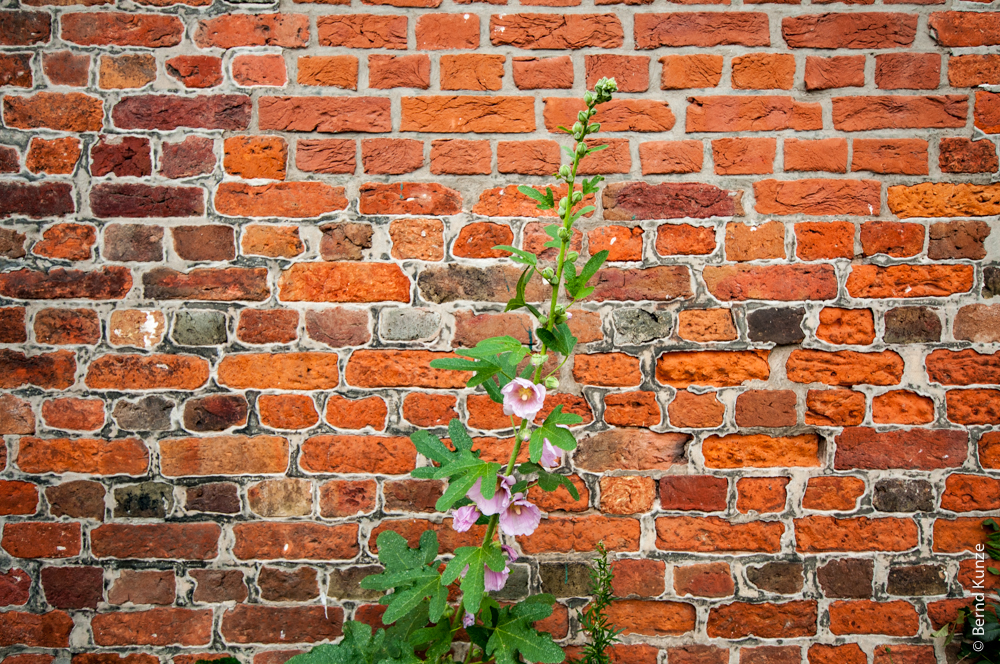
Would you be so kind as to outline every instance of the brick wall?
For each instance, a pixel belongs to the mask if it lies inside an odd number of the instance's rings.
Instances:
[[[586,587],[585,561],[599,539],[619,554],[614,619],[627,633],[618,661],[633,664],[890,664],[925,664],[947,657],[928,635],[968,602],[981,519],[1000,508],[1000,319],[997,158],[1000,106],[1000,16],[993,2],[717,3],[510,0],[334,0],[312,3],[231,4],[205,1],[23,0],[0,12],[0,252],[0,434],[0,514],[0,645],[12,664],[43,664],[70,651],[76,664],[190,664],[197,654],[228,652],[247,664],[278,664],[305,643],[337,637],[345,617],[378,622],[378,606],[357,580],[372,570],[374,538],[389,527],[412,538],[433,527],[449,550],[469,539],[430,514],[440,485],[406,478],[420,460],[405,435],[459,417],[477,432],[485,455],[506,456],[511,434],[496,405],[428,361],[495,333],[528,336],[525,316],[500,313],[518,271],[491,247],[505,242],[540,251],[544,224],[516,183],[545,184],[561,160],[554,126],[572,123],[583,91],[601,76],[615,76],[622,92],[599,113],[609,148],[585,164],[610,180],[576,238],[582,252],[611,251],[592,298],[575,310],[571,325],[583,344],[551,401],[583,416],[580,448],[566,463],[583,497],[537,496],[550,517],[525,539],[505,598],[545,589],[561,599],[546,627],[568,643],[580,642],[576,614]]]

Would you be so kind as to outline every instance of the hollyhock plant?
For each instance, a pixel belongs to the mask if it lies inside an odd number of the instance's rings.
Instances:
[[[533,420],[543,406],[546,393],[546,389],[544,385],[535,384],[528,380],[521,378],[514,378],[510,383],[500,390],[503,395],[503,406],[505,415],[511,415],[528,420]]]
[[[508,536],[526,536],[532,534],[539,525],[541,518],[541,512],[539,508],[526,500],[524,494],[520,493],[514,495],[509,505],[499,516],[499,523],[501,531]]]
[[[453,514],[452,528],[458,532],[466,532],[473,526],[480,516],[480,512],[475,505],[469,505],[456,509]]]
[[[596,251],[581,266],[579,253],[570,249],[576,222],[596,209],[584,202],[599,193],[602,176],[576,179],[581,160],[606,147],[587,140],[601,128],[593,121],[598,105],[609,101],[617,88],[614,79],[601,79],[584,97],[584,106],[572,127],[559,127],[573,138],[569,164],[561,166],[554,177],[565,185],[566,195],[557,201],[552,188],[518,187],[519,194],[534,200],[539,210],[554,210],[556,218],[544,230],[550,239],[543,246],[557,250],[554,261],[510,245],[495,246],[523,269],[505,311],[523,310],[533,318],[528,345],[513,336],[492,337],[431,362],[433,369],[469,372],[468,387],[487,396],[510,417],[512,448],[504,464],[477,448],[473,436],[457,418],[449,422],[445,439],[420,429],[409,436],[421,458],[411,477],[447,483],[434,507],[441,513],[452,513],[452,528],[459,533],[474,533],[473,526],[484,526],[481,544],[452,547],[446,555],[439,551],[437,530],[429,528],[422,533],[417,548],[390,528],[377,535],[377,553],[385,572],[364,578],[362,588],[384,591],[381,622],[388,627],[373,635],[370,627],[354,620],[343,623],[344,640],[292,658],[288,664],[327,662],[471,664],[556,664],[566,659],[562,648],[535,626],[551,614],[554,597],[545,594],[502,605],[487,593],[503,590],[517,556],[510,538],[531,536],[539,526],[543,512],[526,498],[533,487],[549,492],[564,487],[576,501],[580,494],[567,475],[559,473],[563,450],[572,451],[577,445],[571,427],[582,424],[583,418],[556,405],[536,424],[548,392],[559,388],[559,372],[573,354],[578,340],[569,328],[570,307],[588,299],[595,289],[588,285],[608,257],[608,250]],[[551,288],[544,302],[528,302],[527,296]],[[468,642],[454,641],[458,635],[468,635]],[[456,542],[464,545],[471,535],[463,535]]]
[[[547,470],[552,470],[558,467],[561,463],[561,454],[550,442],[546,437],[543,443],[542,453],[539,462],[541,466]]]
[[[499,475],[500,481],[492,498],[488,499],[484,497],[481,491],[482,479],[477,479],[468,493],[468,497],[474,502],[476,507],[485,515],[489,516],[501,513],[509,505],[511,498],[511,493],[510,488],[515,483],[513,478]]]

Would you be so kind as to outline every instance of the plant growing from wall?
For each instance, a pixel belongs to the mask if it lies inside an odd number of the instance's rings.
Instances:
[[[569,161],[555,176],[566,185],[566,195],[556,201],[551,186],[543,193],[531,187],[519,186],[519,191],[535,200],[539,210],[556,209],[560,221],[544,229],[551,239],[543,246],[559,250],[555,264],[546,266],[536,254],[510,246],[496,247],[510,252],[514,262],[525,266],[505,311],[525,309],[538,321],[532,335],[541,344],[537,349],[510,336],[488,338],[470,349],[455,351],[459,358],[434,360],[432,367],[472,373],[467,386],[482,388],[508,415],[515,433],[513,448],[505,465],[483,459],[463,425],[455,419],[447,426],[451,446],[427,431],[417,431],[410,437],[419,452],[433,463],[412,472],[414,478],[446,480],[448,484],[435,509],[451,514],[453,529],[464,533],[476,525],[486,526],[481,545],[458,547],[449,561],[440,560],[436,532],[424,531],[416,548],[411,548],[402,536],[387,530],[377,537],[378,555],[385,571],[362,580],[363,588],[389,591],[380,602],[387,607],[381,621],[390,627],[374,631],[364,623],[350,621],[344,624],[344,638],[337,644],[321,645],[288,661],[292,664],[329,664],[437,662],[453,661],[453,641],[461,629],[469,636],[464,663],[514,664],[523,660],[544,664],[563,662],[565,654],[548,633],[539,632],[533,624],[551,615],[554,596],[542,594],[503,606],[487,593],[503,589],[517,554],[511,544],[514,537],[531,535],[541,522],[542,512],[526,498],[533,485],[550,492],[563,487],[577,500],[579,493],[567,477],[556,472],[561,464],[561,451],[573,451],[577,444],[569,428],[583,419],[557,405],[537,424],[548,392],[559,385],[555,374],[573,354],[577,341],[568,326],[570,306],[594,292],[589,283],[609,254],[601,250],[577,269],[578,253],[569,249],[575,222],[596,208],[584,204],[585,197],[598,191],[601,175],[576,183],[580,161],[607,146],[589,147],[585,139],[601,129],[593,120],[597,106],[610,100],[617,87],[614,79],[602,79],[584,98],[585,106],[572,128],[560,127],[574,138]],[[536,305],[526,300],[526,286],[536,274],[552,288],[549,302]],[[524,445],[528,451],[528,461],[517,463]],[[456,589],[460,600],[448,601]]]
[[[613,587],[613,574],[606,550],[602,542],[597,545],[598,557],[590,573],[592,602],[581,615],[581,627],[588,638],[580,664],[611,664],[611,658],[608,649],[620,640],[621,629],[616,629],[611,623],[607,615],[607,611],[614,597]]]

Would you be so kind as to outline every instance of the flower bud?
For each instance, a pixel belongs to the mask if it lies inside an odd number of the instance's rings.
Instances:
[[[594,94],[589,91],[585,93],[584,99],[586,106],[593,106],[595,99]]]
[[[572,195],[572,202],[574,203],[578,203],[582,201],[583,197],[583,193],[579,191],[575,191]]]
[[[589,121],[589,113],[585,110],[578,113],[578,122],[585,124]]]
[[[531,365],[536,367],[541,366],[545,363],[547,359],[547,355],[539,353],[535,353],[531,355],[530,361]]]
[[[544,383],[546,389],[551,390],[557,389],[559,385],[558,379],[553,375],[545,378]]]
[[[571,176],[571,169],[569,165],[562,165],[559,170],[558,174],[561,179],[568,180]]]
[[[547,267],[542,270],[542,274],[543,278],[547,280],[551,280],[554,276],[554,272],[551,267]]]
[[[559,228],[557,232],[559,239],[565,241],[571,239],[571,231],[565,228]]]
[[[569,251],[565,259],[569,261],[569,262],[574,263],[579,257],[579,253],[574,251]]]
[[[586,155],[588,147],[585,143],[581,142],[577,144],[576,152],[578,156],[582,157]]]

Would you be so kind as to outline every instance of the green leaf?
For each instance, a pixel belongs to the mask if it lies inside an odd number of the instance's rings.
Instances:
[[[441,369],[463,371],[477,371],[484,368],[483,363],[459,358],[439,358],[431,361],[430,365],[432,368]]]
[[[541,342],[545,344],[546,347],[557,351],[561,354],[565,356],[569,354],[560,340],[550,331],[544,328],[539,328],[535,330],[535,332]]]
[[[497,664],[517,664],[522,658],[540,664],[558,664],[566,658],[561,648],[552,641],[551,635],[538,632],[529,624],[536,605],[527,602],[516,605],[517,612],[509,606],[502,609],[498,622],[487,644],[486,653],[494,658]]]
[[[551,187],[546,187],[546,193],[543,195],[534,188],[526,185],[521,185],[517,187],[520,193],[529,197],[536,201],[536,207],[541,210],[551,209],[554,205],[554,196]]]
[[[509,245],[495,245],[492,249],[507,251],[514,254],[511,258],[512,261],[516,263],[531,265],[537,265],[537,256],[530,252],[525,251]]]
[[[561,486],[565,486],[574,500],[579,500],[580,496],[578,490],[568,477],[554,473],[549,473],[541,469],[538,474],[538,486],[547,492],[555,491]]]
[[[450,462],[457,456],[456,453],[450,450],[443,444],[439,438],[423,430],[419,430],[411,434],[410,438],[419,453],[430,460],[443,464]]]
[[[443,590],[446,600],[447,594],[447,588],[441,586],[441,576],[434,572],[417,581],[410,587],[402,591],[398,589],[390,595],[386,596],[388,607],[382,618],[383,624],[390,624],[401,618],[416,608],[428,597],[438,596]],[[436,618],[440,619],[440,611]],[[435,616],[431,615],[431,621]]]
[[[463,450],[471,452],[474,442],[465,429],[460,420],[454,418],[449,421],[448,428],[452,443],[457,450]]]
[[[487,544],[482,547],[461,547],[456,549],[454,558],[447,565],[441,577],[442,584],[446,586],[454,582],[468,568],[461,582],[461,587],[463,594],[463,605],[466,610],[474,614],[477,612],[485,594],[485,566],[489,566],[493,571],[500,571],[506,567],[506,560],[502,551],[497,545]]]
[[[589,155],[601,151],[610,147],[608,144],[603,144],[589,148],[588,147],[587,154]]]
[[[507,336],[493,337],[482,340],[472,349],[464,349],[456,351],[456,354],[468,357],[485,360],[489,360],[502,353],[509,352],[520,352],[524,350],[523,345],[520,341],[509,335]]]
[[[460,499],[466,495],[480,475],[475,473],[470,473],[453,479],[449,483],[447,489],[436,502],[435,509],[440,512],[446,512]]]
[[[585,285],[597,272],[606,260],[609,254],[608,250],[601,250],[590,258],[581,270],[575,281],[581,286]]]
[[[564,450],[571,451],[576,448],[576,441],[571,432],[564,427],[582,423],[582,417],[572,413],[563,413],[561,403],[550,413],[541,426],[534,429],[531,434],[529,442],[529,456],[531,461],[537,463],[541,456],[544,440],[548,439],[551,444]]]
[[[387,530],[379,534],[377,541],[379,560],[386,569],[386,573],[416,569],[422,565],[420,552],[409,547],[407,541],[398,532]]]
[[[493,402],[499,403],[503,403],[503,396],[500,390],[500,386],[493,380],[488,380],[481,384]]]

